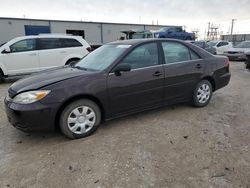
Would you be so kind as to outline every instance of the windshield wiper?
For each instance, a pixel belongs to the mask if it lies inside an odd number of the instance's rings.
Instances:
[[[80,70],[84,70],[87,71],[89,69],[82,67],[78,66],[74,66],[72,67]]]

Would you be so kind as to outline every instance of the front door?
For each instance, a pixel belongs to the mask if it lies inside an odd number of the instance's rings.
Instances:
[[[118,115],[123,113],[136,111],[142,109],[151,107],[161,105],[163,101],[164,91],[163,92],[164,76],[163,65],[160,64],[159,60],[158,51],[158,47],[157,43],[148,43],[135,48],[119,63],[123,63],[130,64],[132,70],[128,72],[123,72],[118,76],[111,72],[108,77],[108,81],[109,101],[112,114]]]
[[[8,75],[12,75],[25,74],[35,72],[40,70],[39,63],[38,51],[36,49],[36,40],[34,39],[26,39],[17,42],[10,46],[11,53],[6,53],[3,55],[4,61],[4,63],[7,69],[8,73]]]

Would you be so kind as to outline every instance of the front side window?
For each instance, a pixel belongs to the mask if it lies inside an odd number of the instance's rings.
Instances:
[[[133,51],[129,53],[121,63],[131,64],[131,69],[134,69],[148,67],[158,65],[158,51],[157,44],[155,43],[150,43],[148,44],[142,45],[138,47],[136,47]]]
[[[40,50],[53,49],[62,48],[62,43],[60,39],[58,38],[40,38],[39,41],[39,48]]]
[[[226,42],[221,42],[216,46],[219,47],[220,47],[228,45],[228,43]]]
[[[162,42],[163,52],[164,50],[165,63],[168,64],[179,62],[188,61],[190,60],[190,54],[189,49],[185,46],[179,43],[175,42]]]
[[[22,40],[18,42],[17,42],[10,46],[10,49],[12,53],[18,52],[22,52],[36,50],[36,40],[34,39],[25,39],[27,40]]]

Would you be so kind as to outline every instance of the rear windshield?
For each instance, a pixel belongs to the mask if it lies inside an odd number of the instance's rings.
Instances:
[[[105,45],[101,47],[92,52],[77,63],[75,66],[79,68],[85,69],[91,71],[101,71],[107,68],[108,67],[130,47],[130,45]]]

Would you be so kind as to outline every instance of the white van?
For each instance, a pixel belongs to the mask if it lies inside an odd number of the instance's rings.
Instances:
[[[57,35],[49,34],[47,35],[29,36],[19,37],[12,40],[1,46],[0,47],[0,80],[6,77],[13,76],[28,74],[51,68],[66,65],[77,61],[88,54],[91,50],[90,46],[82,37],[78,36]]]

